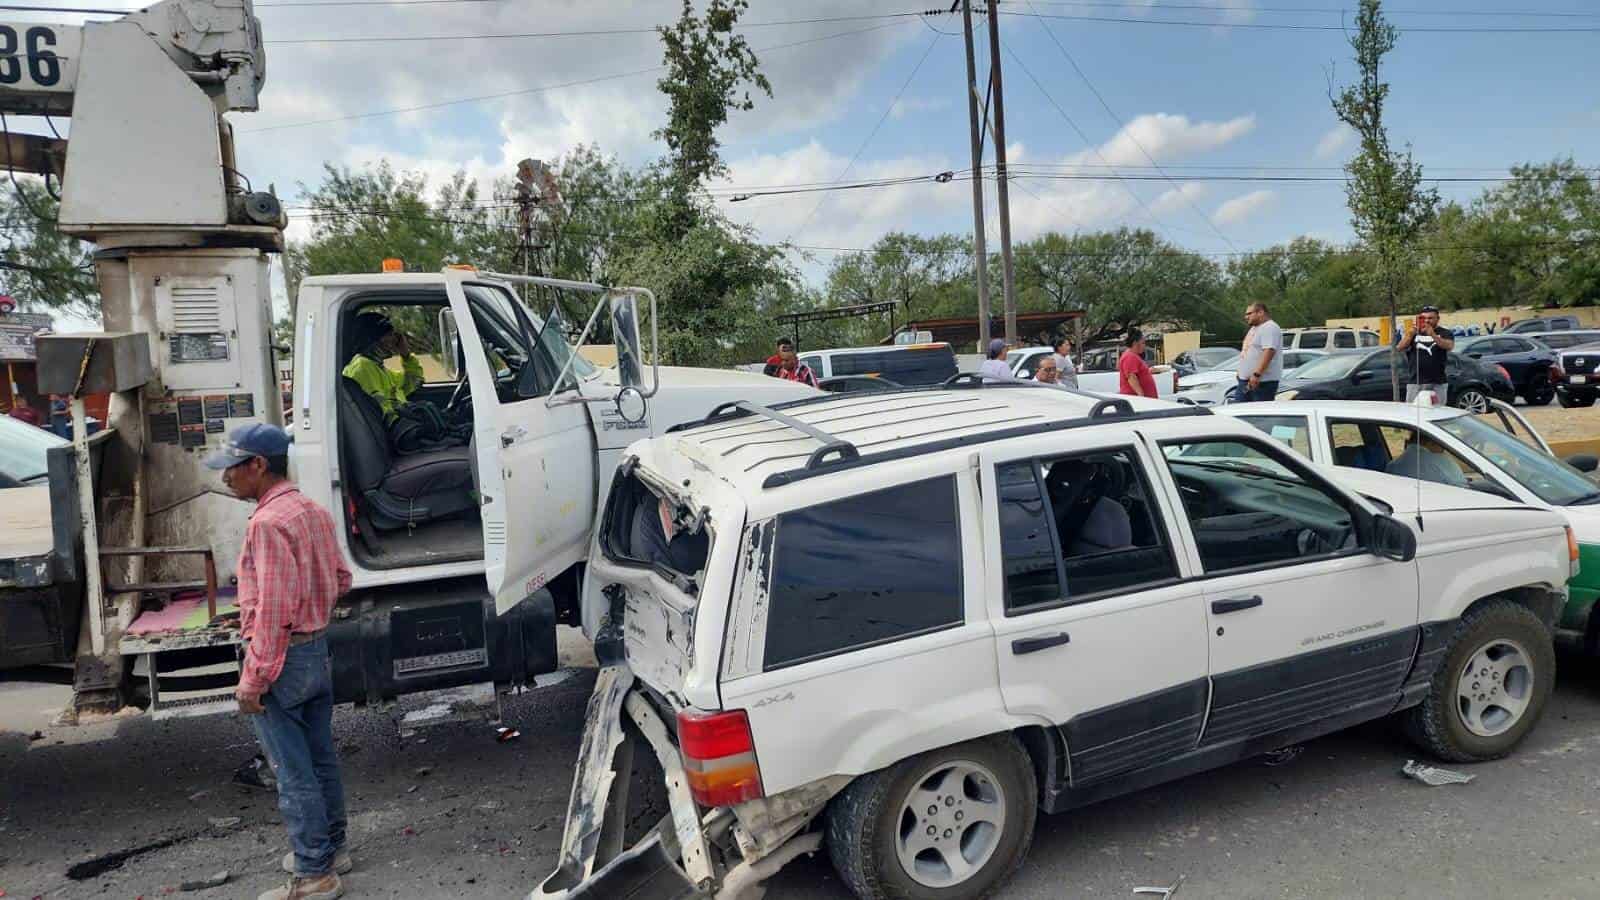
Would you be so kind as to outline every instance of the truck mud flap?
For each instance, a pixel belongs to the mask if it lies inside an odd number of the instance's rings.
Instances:
[[[534,897],[559,897],[566,900],[676,900],[708,896],[692,884],[665,847],[658,832],[609,862],[590,877],[572,889],[552,894],[535,893]]]

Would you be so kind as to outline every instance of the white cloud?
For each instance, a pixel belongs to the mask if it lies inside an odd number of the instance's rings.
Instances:
[[[1328,131],[1320,138],[1314,150],[1314,159],[1325,160],[1342,155],[1343,151],[1352,145],[1356,136],[1353,130],[1341,123]]]
[[[1217,225],[1226,225],[1237,224],[1270,207],[1276,201],[1276,192],[1269,190],[1258,190],[1227,200],[1218,207],[1212,218]]]
[[[1182,213],[1190,209],[1192,205],[1207,194],[1209,190],[1206,185],[1194,182],[1184,182],[1177,187],[1163,192],[1150,205],[1151,211],[1158,215]]]
[[[942,111],[949,108],[950,102],[944,98],[916,98],[904,97],[894,102],[890,110],[890,118],[897,120],[913,117],[920,113],[935,112]]]

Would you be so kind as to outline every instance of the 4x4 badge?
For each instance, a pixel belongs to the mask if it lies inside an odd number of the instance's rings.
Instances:
[[[762,708],[771,705],[792,700],[796,697],[792,691],[791,691],[780,695],[774,695],[763,698],[755,703],[751,704],[751,708]]]

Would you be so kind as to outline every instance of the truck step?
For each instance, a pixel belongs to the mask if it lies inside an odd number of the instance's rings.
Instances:
[[[134,662],[134,674],[144,678],[149,700],[148,713],[153,720],[195,717],[230,712],[237,708],[233,693],[238,681],[239,663],[232,655],[232,647],[227,650],[197,653],[193,651],[172,651],[140,654]]]

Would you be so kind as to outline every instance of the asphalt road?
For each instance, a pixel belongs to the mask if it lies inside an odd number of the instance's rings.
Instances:
[[[1538,731],[1514,758],[1467,768],[1478,777],[1469,785],[1429,788],[1397,775],[1412,750],[1380,724],[1309,743],[1298,757],[1280,766],[1248,762],[1040,822],[1026,866],[1003,898],[1128,897],[1134,885],[1165,885],[1184,875],[1181,898],[1356,897],[1600,897],[1600,664],[1564,655],[1557,693]],[[159,897],[180,884],[226,869],[230,883],[183,897],[253,897],[278,881],[274,865],[286,846],[272,796],[230,786],[231,769],[254,751],[245,725],[230,717],[157,723],[138,717],[73,729],[48,728],[48,712],[64,690],[0,681],[0,888],[8,898]],[[557,845],[591,674],[577,671],[561,683],[506,700],[503,714],[523,737],[501,745],[486,724],[446,725],[402,736],[397,712],[342,710],[336,720],[344,755],[358,870],[346,880],[351,897],[522,897],[550,867]],[[796,862],[773,883],[768,900],[845,900],[848,896],[821,856]],[[112,866],[117,854],[165,842]],[[210,819],[240,819],[216,828]]]

